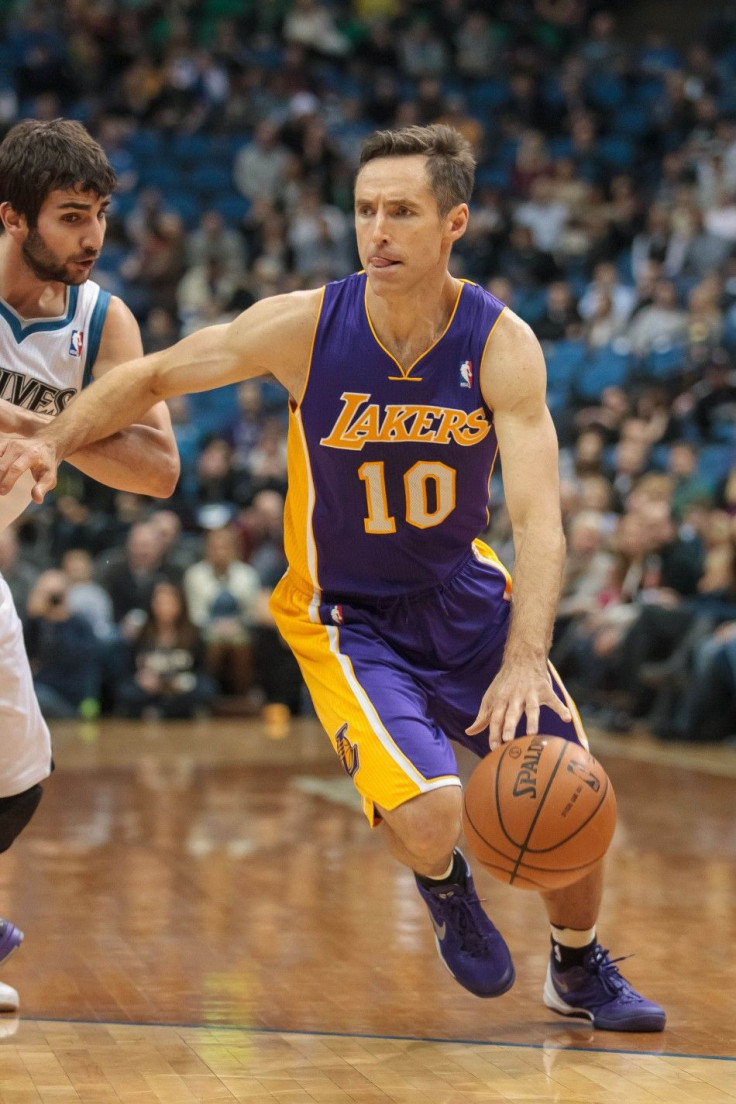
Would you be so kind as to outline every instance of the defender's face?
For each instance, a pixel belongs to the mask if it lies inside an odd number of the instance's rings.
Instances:
[[[431,272],[444,269],[451,244],[464,231],[453,232],[453,216],[463,210],[467,219],[467,208],[462,204],[444,217],[440,217],[435,197],[429,186],[424,155],[379,158],[369,162],[360,170],[355,187],[355,218],[357,245],[360,258],[373,290],[380,295],[389,294],[393,291],[405,291]]]
[[[110,197],[100,197],[95,193],[76,190],[53,190],[46,198],[41,208],[35,228],[29,229],[22,247],[23,259],[39,280],[56,281],[69,285],[79,285],[87,280],[100,253],[105,235],[107,210]]]

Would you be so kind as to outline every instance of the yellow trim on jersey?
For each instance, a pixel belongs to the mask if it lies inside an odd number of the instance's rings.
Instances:
[[[288,490],[285,506],[284,527],[284,541],[286,558],[291,568],[316,595],[319,591],[318,559],[312,524],[315,496],[309,454],[300,410],[291,407],[289,414],[289,430],[287,446]]]
[[[554,679],[562,693],[565,703],[568,707],[572,716],[574,727],[580,743],[587,750],[589,750],[589,742],[578,710],[574,701],[571,697],[558,673],[552,663],[548,660],[547,665]]]
[[[463,289],[464,282],[460,280],[460,286],[451,315],[445,328],[432,344],[406,369],[405,369],[379,339],[373,324],[368,307],[367,294],[369,287],[369,283],[367,279],[364,295],[364,308],[369,327],[376,342],[383,351],[397,366],[401,375],[397,377],[387,377],[391,380],[399,379],[404,380],[408,379],[411,373],[418,363],[422,360],[435,348],[448,332],[451,326],[458,308]]]
[[[475,557],[480,560],[488,562],[502,573],[506,580],[506,584],[503,599],[510,600],[512,593],[512,578],[509,572],[492,549],[483,541],[479,537],[472,542],[472,547]]]
[[[288,490],[285,503],[284,520],[284,541],[286,557],[293,570],[303,579],[309,581],[314,592],[314,604],[316,605],[319,590],[317,552],[312,526],[315,497],[309,453],[300,410],[306,392],[311,373],[316,338],[323,307],[326,288],[323,288],[311,343],[305,383],[298,401],[289,403],[289,429],[287,447]]]
[[[423,777],[392,739],[356,675],[350,658],[341,651],[339,625],[326,626],[312,619],[310,597],[287,572],[277,585],[271,597],[270,606],[279,630],[296,657],[309,690],[318,716],[337,752],[337,734],[357,748],[358,768],[352,779],[362,799],[363,810],[371,825],[375,826],[381,819],[374,806],[391,810],[423,792],[449,785],[461,784],[455,774],[429,780]]]
[[[304,385],[300,397],[296,401],[298,408],[302,405],[311,374],[315,343],[325,299],[326,286],[322,286],[320,301],[312,337]]]

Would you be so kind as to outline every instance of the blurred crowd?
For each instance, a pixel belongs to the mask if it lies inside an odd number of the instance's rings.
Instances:
[[[736,729],[736,3],[711,4],[685,45],[660,24],[629,34],[630,4],[589,0],[300,0],[69,0],[0,2],[0,122],[5,129],[24,116],[80,118],[104,146],[119,176],[104,255],[94,278],[129,303],[140,322],[148,352],[211,322],[227,320],[259,298],[343,277],[357,267],[351,223],[351,186],[362,139],[377,128],[443,121],[461,130],[477,150],[478,170],[469,231],[455,248],[453,272],[489,288],[532,325],[548,355],[550,405],[560,438],[563,510],[570,551],[552,657],[587,715],[616,731],[643,721],[665,739],[728,740]],[[179,491],[165,506],[98,487],[67,469],[53,504],[28,511],[16,531],[1,535],[0,565],[27,617],[28,644],[46,710],[190,713],[212,709],[307,708],[297,673],[270,620],[266,598],[284,566],[281,530],[286,478],[286,395],[267,380],[171,403],[184,468]],[[497,475],[493,487],[490,541],[511,569],[514,549]],[[91,663],[67,661],[85,648]]]

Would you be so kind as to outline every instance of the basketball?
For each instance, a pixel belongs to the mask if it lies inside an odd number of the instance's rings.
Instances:
[[[464,791],[463,824],[469,847],[482,866],[497,879],[518,887],[539,890],[557,889],[578,881],[598,863],[609,847],[616,824],[616,801],[613,788],[602,766],[582,746],[558,737],[540,735],[521,737],[490,752],[474,770]]]

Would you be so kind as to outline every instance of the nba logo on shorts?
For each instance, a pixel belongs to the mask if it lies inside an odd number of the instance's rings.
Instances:
[[[344,768],[349,777],[353,778],[357,772],[360,765],[358,745],[352,743],[347,737],[348,723],[344,723],[335,735],[335,742],[337,753]]]
[[[71,334],[69,350],[68,351],[70,356],[81,357],[83,353],[84,333],[85,332],[74,329]]]
[[[460,366],[460,386],[466,388],[471,388],[473,384],[473,369],[472,362],[466,359]]]

